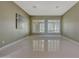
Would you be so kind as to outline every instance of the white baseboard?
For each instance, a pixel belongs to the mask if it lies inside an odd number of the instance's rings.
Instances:
[[[64,36],[62,36],[64,40],[65,39],[77,45],[79,45],[79,42],[76,41],[72,39],[68,38]]]
[[[4,49],[12,46],[15,45],[25,39],[27,38],[25,37],[26,38],[22,38],[13,42],[6,45],[0,48],[0,50],[3,50]]]

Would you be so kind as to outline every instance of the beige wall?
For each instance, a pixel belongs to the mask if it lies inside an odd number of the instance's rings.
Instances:
[[[62,18],[59,16],[33,16],[32,15],[31,20],[37,19],[35,20],[41,20],[45,19],[46,20],[50,19],[51,20],[56,20],[54,19],[58,20],[56,19],[60,20]]]
[[[16,40],[17,40],[22,37],[26,36],[28,33],[29,35],[29,16],[21,9],[12,2],[1,2],[0,0],[0,47],[5,45],[6,44],[7,44]],[[16,14],[17,13],[25,17],[26,21],[24,22],[28,22],[28,24],[24,26],[28,26],[28,27],[25,27],[25,28],[21,30],[17,30],[15,26],[15,23],[16,19],[15,21],[16,15],[15,17]],[[5,43],[3,42],[2,44],[2,41],[5,41]]]
[[[68,11],[63,17],[62,25],[62,29],[63,35],[64,35],[73,39],[77,41],[79,41],[79,1],[75,6]]]

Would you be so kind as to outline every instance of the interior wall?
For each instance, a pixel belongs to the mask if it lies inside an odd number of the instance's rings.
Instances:
[[[65,14],[62,19],[63,19],[62,24],[62,30],[63,34],[62,32],[63,35],[68,37],[74,40],[79,41],[79,2]]]
[[[36,33],[32,33],[32,20],[60,20],[61,22],[61,16],[31,16],[31,31],[30,29],[31,33],[31,34],[35,34]],[[60,31],[61,33],[61,29],[60,27]],[[42,34],[41,32],[40,34]],[[60,23],[60,25],[61,25],[61,24]],[[49,32],[49,34],[50,34],[50,33]]]
[[[18,40],[18,39],[23,37],[29,34],[29,22],[29,18],[28,14],[27,14],[20,8],[12,2],[7,1],[3,2],[0,1],[0,47],[1,47],[14,41]],[[25,24],[25,28],[20,30],[16,29],[15,25],[16,27],[16,13],[17,13],[25,17],[26,21],[25,19],[25,23],[28,23],[26,26]]]

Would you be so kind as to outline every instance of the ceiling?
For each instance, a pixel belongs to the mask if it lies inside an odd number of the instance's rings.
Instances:
[[[17,1],[13,2],[15,3],[20,7],[26,12],[30,15],[33,16],[61,16],[65,13],[77,3],[77,1]]]

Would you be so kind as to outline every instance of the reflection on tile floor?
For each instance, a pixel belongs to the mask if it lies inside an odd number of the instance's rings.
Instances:
[[[44,40],[33,40],[33,51],[44,51]]]
[[[60,40],[48,40],[48,51],[55,51],[59,50],[60,44]]]
[[[14,58],[26,58],[28,57],[33,58],[33,57],[37,58],[35,57],[40,58],[58,58],[62,57],[60,58],[74,57],[79,57],[79,45],[75,44],[68,40],[63,39],[62,36],[32,36],[28,37],[28,39],[23,40],[15,45],[14,44],[15,47],[14,48],[10,47],[7,49],[2,50],[4,51],[0,51],[1,52],[0,55],[1,57]]]
[[[49,51],[53,51],[51,52],[59,50],[60,46],[60,40],[38,40],[33,40],[33,51],[45,51],[45,47],[44,49],[45,45],[45,42],[47,41],[47,46],[46,44],[47,47],[48,52]]]

